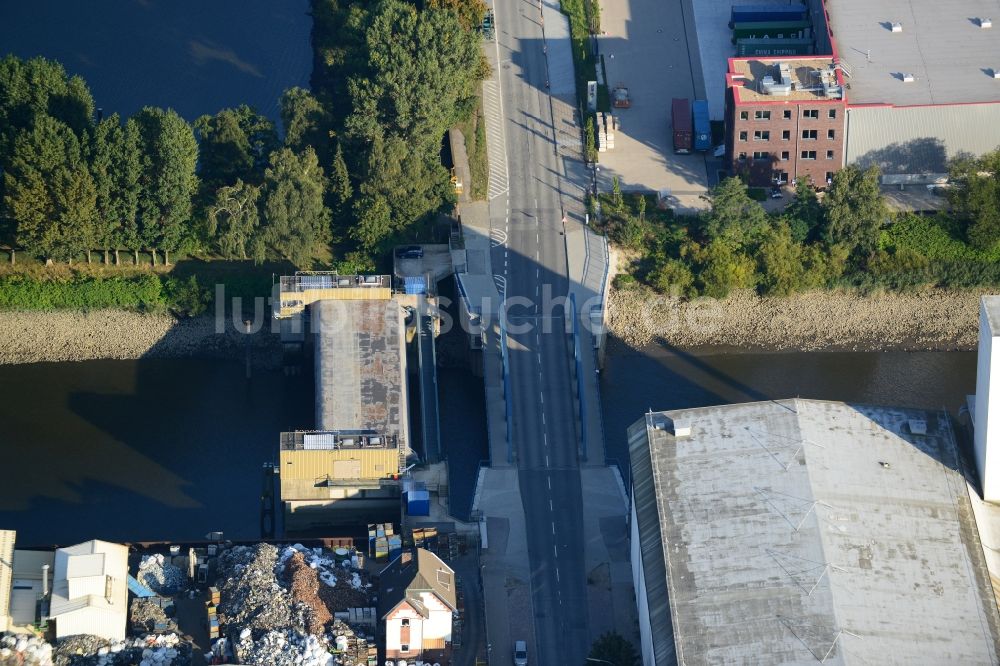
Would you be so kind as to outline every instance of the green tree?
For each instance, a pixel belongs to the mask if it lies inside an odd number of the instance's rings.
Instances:
[[[806,176],[797,180],[795,197],[784,210],[791,230],[792,238],[798,242],[803,242],[810,238],[814,238],[823,224],[823,209],[819,202],[815,188],[810,178]]]
[[[463,27],[467,30],[471,30],[479,28],[482,24],[483,19],[488,8],[484,0],[428,0],[427,6],[432,9],[449,10],[453,12],[458,18]]]
[[[747,187],[740,178],[726,178],[717,185],[712,192],[710,209],[703,219],[704,234],[711,240],[720,239],[739,247],[758,241],[768,229],[770,223],[766,212],[759,203],[750,198]]]
[[[224,185],[233,185],[238,179],[257,184],[261,181],[268,157],[278,145],[277,134],[273,123],[245,104],[233,109],[224,109],[213,116],[205,115],[198,118],[194,124],[199,141],[200,175],[206,186],[212,190]]]
[[[238,179],[233,186],[224,186],[217,191],[215,200],[208,210],[208,231],[215,239],[222,254],[229,258],[237,257],[245,260],[252,257],[257,265],[265,259],[265,245],[260,233],[259,201],[262,187],[244,183]]]
[[[700,269],[698,275],[702,294],[717,298],[723,298],[729,294],[732,289],[747,288],[754,286],[755,270],[755,261],[721,237],[713,240],[704,248],[698,250],[695,257]]]
[[[136,249],[137,231],[137,209],[140,192],[141,162],[138,126],[132,121],[123,126],[116,113],[96,125],[89,147],[89,164],[96,190],[97,219],[95,239],[97,246],[104,250],[104,263],[109,263],[109,251],[114,250],[116,266],[119,262],[119,250],[123,248]]]
[[[353,190],[348,169],[341,146],[338,143],[332,162],[330,177],[329,190],[334,202],[335,209],[339,212],[344,211],[353,194]]]
[[[300,155],[287,148],[276,150],[271,157],[271,165],[265,172],[262,196],[263,231],[266,244],[281,256],[300,266],[304,266],[314,256],[320,245],[330,241],[330,211],[323,205],[324,175],[312,148],[308,147]]]
[[[828,243],[841,243],[850,248],[855,259],[864,261],[874,253],[878,246],[879,232],[887,217],[887,208],[880,190],[880,170],[874,166],[862,170],[855,166],[848,166],[835,174],[830,188],[823,202],[826,223],[825,236]]]
[[[142,162],[141,179],[141,192],[138,204],[140,240],[151,252],[155,265],[157,249],[163,249],[165,263],[169,264],[169,252],[177,249],[185,236],[190,232],[189,222],[192,210],[192,198],[197,189],[198,181],[195,171],[198,160],[198,145],[191,126],[173,110],[145,107],[135,117],[139,132]]]
[[[84,158],[80,141],[68,125],[43,113],[35,117],[33,126],[16,134],[10,160],[4,171],[5,193],[5,208],[17,225],[17,242],[34,254],[45,258],[71,261],[74,256],[91,248],[95,238],[96,190]]]
[[[952,186],[948,190],[949,201],[964,224],[964,230],[970,244],[981,250],[991,250],[1000,243],[1000,150],[996,150],[977,158],[967,155],[962,155],[952,160],[949,166],[949,180]]]
[[[391,210],[384,197],[377,195],[368,195],[357,200],[355,213],[357,222],[353,229],[353,235],[363,248],[370,251],[375,249],[380,243],[391,235],[394,229],[391,219]]]
[[[93,98],[85,82],[78,76],[69,76],[58,62],[39,57],[23,60],[11,54],[0,59],[0,164],[7,164],[10,158],[14,140],[19,131],[30,129],[38,116],[48,115],[67,125],[79,139],[91,128],[94,109]]]
[[[307,90],[298,87],[294,87],[285,91],[280,100],[280,113],[284,135],[284,145],[297,152],[302,151],[307,146],[312,146],[322,162],[329,153],[330,134],[332,130],[330,115],[321,103]]]
[[[594,642],[588,655],[589,658],[609,663],[613,666],[639,666],[639,656],[632,644],[617,632],[605,632]],[[590,666],[594,662],[585,661],[583,666]]]
[[[585,126],[585,147],[586,161],[593,163],[598,161],[598,150],[596,145],[595,126],[594,119],[592,114],[588,114],[587,120]]]
[[[620,183],[618,176],[613,176],[612,181],[611,203],[614,208],[619,210],[624,206],[624,201]]]
[[[804,283],[805,273],[803,262],[803,246],[793,237],[791,228],[786,224],[779,224],[769,232],[759,250],[759,260],[761,272],[760,284],[766,294],[780,296],[785,296],[801,289]]]

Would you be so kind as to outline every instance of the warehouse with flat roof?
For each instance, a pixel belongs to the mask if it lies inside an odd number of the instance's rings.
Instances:
[[[1000,619],[971,509],[966,481],[958,470],[957,448],[946,414],[812,400],[792,399],[646,414],[629,429],[632,486],[630,551],[636,590],[644,664],[735,663],[936,663],[997,664],[1000,645]]]
[[[1000,29],[992,26],[993,16],[1000,8],[994,1],[964,0],[942,3],[935,0],[912,0],[904,4],[887,0],[806,0],[817,54],[831,58],[842,86],[846,112],[842,133],[834,133],[835,144],[816,151],[815,161],[810,150],[773,140],[783,129],[758,122],[756,130],[770,132],[771,142],[739,146],[739,132],[746,130],[731,123],[732,111],[727,116],[727,150],[732,172],[748,172],[752,183],[761,185],[809,175],[819,187],[825,184],[816,174],[837,171],[846,164],[880,167],[884,186],[935,186],[946,178],[948,161],[960,154],[980,155],[1000,147]],[[733,100],[734,78],[751,59],[733,58],[727,74],[727,107],[740,106],[739,98]],[[795,85],[790,96],[779,89],[771,89],[769,103],[794,102]],[[756,168],[750,168],[753,155],[758,155]],[[740,153],[746,153],[746,161],[739,162]],[[791,159],[780,158],[786,151]]]

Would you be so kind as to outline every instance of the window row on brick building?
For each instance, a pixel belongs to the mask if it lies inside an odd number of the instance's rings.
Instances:
[[[771,110],[756,110],[752,112],[753,114],[753,120],[765,121],[771,120]],[[820,119],[820,109],[802,109],[802,118],[807,119]],[[792,118],[792,109],[784,109],[782,112],[782,118],[787,120]],[[834,120],[837,116],[837,109],[832,108],[827,110],[827,117]],[[751,111],[740,111],[739,120],[749,120]]]

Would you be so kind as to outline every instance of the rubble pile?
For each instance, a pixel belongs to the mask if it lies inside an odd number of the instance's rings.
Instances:
[[[43,640],[33,636],[6,634],[0,634],[0,666],[52,666],[52,646]]]
[[[220,587],[221,601],[218,607],[220,622],[227,627],[230,637],[246,629],[264,631],[289,627],[292,623],[292,601],[290,595],[279,583],[275,571],[277,552],[276,547],[266,544],[259,544],[255,546],[239,546],[223,552],[218,559],[219,572],[222,583]]]
[[[59,642],[52,653],[55,666],[189,666],[192,661],[192,645],[184,641],[175,633],[166,634],[154,634],[143,637],[126,639],[112,642],[96,636],[81,635],[68,638]]]
[[[321,585],[319,589],[319,595],[326,606],[334,612],[343,611],[349,608],[365,607],[373,605],[370,592],[371,584],[362,580],[363,573],[345,571],[336,578],[333,586]]]
[[[167,562],[165,556],[161,554],[143,556],[140,563],[137,577],[138,581],[158,594],[172,595],[177,593],[184,587],[185,577],[181,569]]]
[[[304,623],[309,633],[315,635],[322,634],[326,625],[333,619],[333,615],[318,594],[320,586],[317,570],[308,565],[305,558],[301,552],[296,551],[284,564],[284,579],[290,590],[291,598],[297,603],[309,608],[310,612]]]
[[[167,616],[161,606],[154,602],[146,599],[135,598],[130,608],[130,622],[134,631],[142,631],[146,633],[153,633],[157,631],[174,632],[178,630],[175,622]]]
[[[269,631],[254,641],[250,630],[244,630],[235,644],[235,652],[241,663],[265,666],[334,666],[335,662],[324,638],[287,629]]]

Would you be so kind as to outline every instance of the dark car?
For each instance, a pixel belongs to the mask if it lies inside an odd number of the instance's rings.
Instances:
[[[424,254],[422,247],[414,245],[413,245],[396,248],[395,252],[396,256],[400,258],[411,259],[422,258]]]
[[[779,199],[783,198],[783,194],[779,185],[775,185],[771,187],[770,196],[771,199]]]

